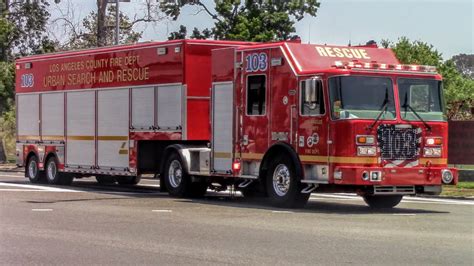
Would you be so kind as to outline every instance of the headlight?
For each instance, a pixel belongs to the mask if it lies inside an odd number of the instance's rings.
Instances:
[[[424,148],[424,157],[441,157],[441,148],[437,147],[438,148]]]
[[[376,147],[374,146],[359,146],[361,147],[357,147],[357,155],[360,156],[376,156]]]
[[[452,182],[454,177],[451,171],[447,169],[443,169],[445,170],[442,170],[442,182],[446,184],[448,184]]]

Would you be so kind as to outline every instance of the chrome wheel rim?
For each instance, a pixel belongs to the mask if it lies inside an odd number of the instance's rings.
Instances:
[[[36,162],[33,160],[32,159],[29,163],[28,167],[28,171],[29,177],[34,178],[36,177],[38,169],[37,166]]]
[[[54,180],[54,179],[56,176],[57,172],[57,168],[55,163],[54,162],[50,162],[47,167],[47,176],[49,180]]]
[[[290,186],[290,178],[291,180],[290,172],[287,166],[283,164],[279,164],[275,169],[273,175],[273,186],[275,193],[279,196],[285,196],[289,190]]]
[[[181,184],[183,175],[181,163],[177,160],[173,160],[170,165],[168,173],[168,177],[170,184],[173,188],[177,188]]]

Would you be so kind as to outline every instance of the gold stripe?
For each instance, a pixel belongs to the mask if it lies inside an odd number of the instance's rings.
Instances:
[[[261,160],[263,158],[263,154],[259,153],[242,153],[241,156],[242,159],[252,159]]]
[[[377,164],[378,162],[377,157],[347,157],[329,156],[329,163],[337,163],[358,164]],[[305,162],[317,162],[328,163],[328,156],[324,156],[300,155],[300,159]],[[253,159],[260,160],[263,158],[263,154],[257,153],[242,153],[242,159]]]
[[[357,164],[376,164],[379,162],[378,161],[377,157],[341,157],[331,156],[329,159],[330,163],[338,163]]]
[[[126,141],[128,140],[128,136],[98,136],[98,140],[103,141]]]
[[[328,157],[326,156],[316,156],[304,155],[300,155],[300,160],[304,162],[328,162]]]
[[[127,155],[128,154],[128,150],[124,149],[120,149],[122,150],[119,150],[119,154],[122,155]]]
[[[40,138],[39,136],[29,135],[19,135],[18,138],[20,140],[39,140]]]
[[[83,140],[81,141],[93,140],[95,139],[94,136],[67,136],[67,140]]]
[[[323,156],[317,156],[301,155],[300,157],[301,161],[306,162],[317,162],[328,163],[328,161],[331,163],[337,163],[356,164],[377,164],[379,160],[375,157],[349,157],[329,156],[331,157]]]
[[[232,157],[232,154],[231,153],[221,152],[214,152],[214,158],[223,158],[228,159]]]
[[[64,140],[64,136],[60,135],[45,135],[47,136],[42,136],[42,140],[52,141],[57,140]]]
[[[440,165],[445,164],[447,164],[447,159],[445,158],[420,158],[419,161],[421,165],[425,165],[428,161],[431,161],[432,164]]]

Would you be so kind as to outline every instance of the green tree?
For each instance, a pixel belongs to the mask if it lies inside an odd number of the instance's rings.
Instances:
[[[412,41],[405,37],[402,37],[395,43],[385,40],[382,41],[382,46],[391,48],[395,53],[397,57],[402,64],[432,65],[437,67],[438,71],[443,77],[445,102],[447,103],[447,113],[448,119],[471,119],[472,115],[471,111],[474,104],[474,80],[466,77],[457,70],[455,62],[451,60],[444,61],[441,54],[430,44],[420,41]]]
[[[15,130],[14,85],[15,80],[14,75],[14,64],[7,62],[0,62],[0,162],[5,159],[5,152],[10,155],[14,154],[15,146]]]
[[[203,1],[197,0],[182,0],[178,1],[163,1],[161,5],[162,11],[176,21],[179,16],[182,7],[190,5],[199,6],[213,19],[215,23],[213,29],[204,29],[202,33],[197,29],[193,30],[192,37],[203,38],[209,38],[231,40],[256,41],[262,42],[276,40],[285,40],[291,38],[295,30],[294,24],[302,19],[306,13],[307,14],[315,17],[320,4],[317,0],[259,0],[255,1],[245,0],[215,0],[215,9],[211,10]],[[176,32],[171,34],[177,36]]]
[[[64,45],[63,49],[69,50],[70,49],[75,49],[95,47],[114,44],[115,36],[115,21],[116,7],[113,5],[109,5],[107,9],[107,13],[105,17],[104,24],[105,25],[103,35],[104,40],[101,40],[102,36],[97,34],[99,18],[97,11],[93,11],[82,20],[82,29],[78,32],[73,31],[68,42]],[[120,33],[119,41],[123,44],[135,43],[141,38],[142,34],[141,32],[135,32],[132,28],[133,24],[128,17],[120,11],[120,28],[119,35]]]
[[[187,30],[185,26],[181,25],[179,30],[175,32],[171,32],[168,38],[169,40],[184,39],[185,39],[187,34]]]
[[[465,76],[474,79],[474,54],[460,54],[452,57],[451,59],[455,65],[457,70]]]
[[[1,51],[0,60],[5,61],[11,61],[17,55],[24,56],[30,54],[36,54],[51,50],[52,41],[48,37],[46,33],[46,28],[50,15],[48,11],[49,4],[47,0],[38,0],[34,1],[26,0],[3,0],[0,4],[0,17],[9,23],[9,29],[3,37],[2,43],[0,43]]]

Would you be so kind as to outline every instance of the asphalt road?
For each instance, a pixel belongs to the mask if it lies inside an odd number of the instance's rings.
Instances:
[[[352,264],[403,265],[437,264],[444,265],[474,265],[474,201],[467,201],[407,198],[395,209],[388,211],[373,211],[367,208],[361,199],[352,195],[325,195],[313,194],[306,208],[299,210],[286,210],[270,208],[257,200],[250,200],[228,193],[212,193],[203,200],[176,199],[159,192],[157,180],[143,180],[138,187],[100,186],[91,179],[76,180],[71,187],[54,187],[29,184],[20,174],[0,172],[0,265],[44,264],[77,265],[95,264],[214,265],[232,264],[245,265],[328,265]]]

